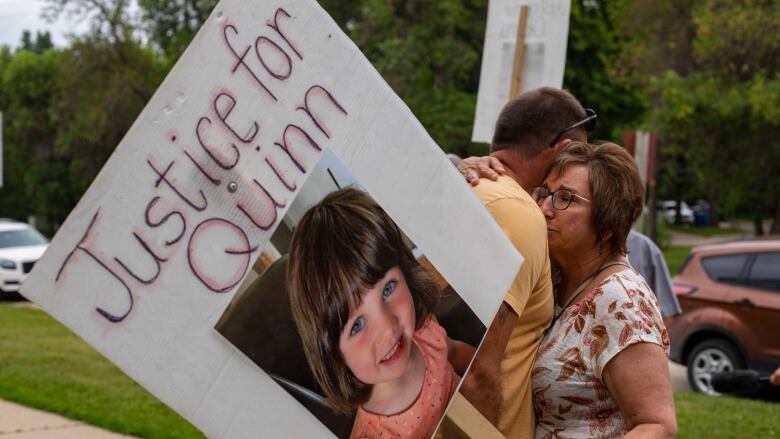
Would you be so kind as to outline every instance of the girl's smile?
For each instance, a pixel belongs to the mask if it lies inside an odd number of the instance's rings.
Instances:
[[[405,347],[404,338],[401,336],[394,345],[385,357],[381,361],[382,364],[387,365],[391,364],[400,358],[403,352],[403,348]]]

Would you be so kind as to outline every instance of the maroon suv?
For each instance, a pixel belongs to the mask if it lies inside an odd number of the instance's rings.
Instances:
[[[714,395],[710,381],[711,373],[748,368],[769,374],[780,365],[780,240],[770,241],[750,241],[695,247],[674,280],[675,292],[684,313],[666,320],[671,340],[671,360],[687,366],[689,383],[694,390]]]

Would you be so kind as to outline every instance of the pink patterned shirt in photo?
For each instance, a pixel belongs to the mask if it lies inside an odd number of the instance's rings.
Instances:
[[[608,277],[581,301],[566,308],[542,340],[532,372],[533,398],[536,415],[536,438],[609,438],[620,437],[626,432],[623,415],[602,379],[602,372],[610,360],[631,344],[644,342],[662,345],[668,356],[669,340],[655,296],[641,276],[631,269],[626,269]]]
[[[360,407],[357,412],[350,438],[355,439],[371,438],[416,439],[428,439],[432,437],[460,380],[448,360],[447,332],[434,319],[429,319],[414,334],[414,341],[425,361],[425,374],[422,388],[414,403],[403,412],[389,416],[372,413]]]

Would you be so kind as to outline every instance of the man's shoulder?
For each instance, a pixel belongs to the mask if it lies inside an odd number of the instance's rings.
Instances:
[[[513,178],[506,176],[501,176],[495,181],[482,178],[477,186],[473,188],[475,193],[481,200],[483,204],[487,204],[499,200],[511,199],[534,202],[529,195]]]
[[[476,194],[487,208],[496,222],[503,227],[512,224],[522,224],[528,227],[534,224],[546,230],[544,217],[541,211],[528,193],[514,180],[507,176],[502,176],[496,181],[482,179],[474,189]]]
[[[492,217],[522,256],[528,261],[536,261],[539,263],[529,264],[541,269],[543,264],[549,264],[547,248],[547,230],[545,218],[538,206],[528,194],[511,178],[502,175],[498,181],[482,180],[475,190]]]

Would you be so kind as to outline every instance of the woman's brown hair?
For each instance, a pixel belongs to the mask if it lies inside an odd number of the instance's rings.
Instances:
[[[372,386],[359,381],[346,365],[339,347],[340,335],[350,316],[350,311],[362,303],[362,293],[374,286],[392,268],[398,265],[404,276],[414,301],[417,329],[433,314],[439,299],[439,292],[433,279],[416,261],[397,226],[378,204],[361,190],[347,188],[332,193],[307,211],[294,230],[291,243],[287,279],[294,321],[302,340],[307,361],[327,400],[339,411],[350,412],[369,398]]]
[[[634,159],[624,148],[613,143],[606,143],[595,145],[584,142],[571,142],[553,158],[547,168],[545,175],[560,175],[568,168],[575,165],[583,165],[587,169],[591,193],[592,213],[591,221],[596,235],[596,244],[602,248],[605,244],[610,254],[626,254],[626,238],[635,220],[641,215],[644,196],[644,188]]]

